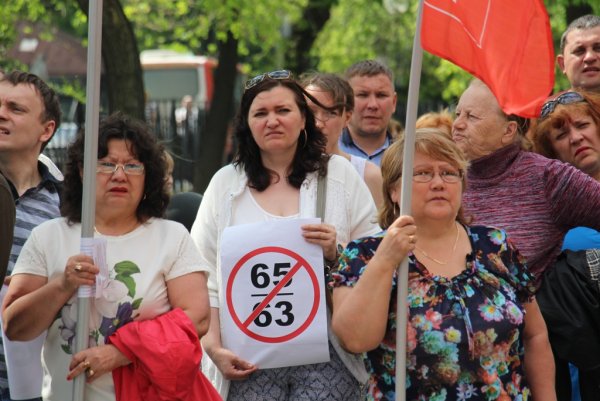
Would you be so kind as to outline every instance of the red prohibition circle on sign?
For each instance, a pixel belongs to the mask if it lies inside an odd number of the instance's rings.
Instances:
[[[296,337],[306,330],[315,318],[320,302],[320,297],[318,281],[317,277],[306,260],[296,253],[285,248],[271,246],[256,249],[243,256],[235,265],[230,274],[226,289],[226,301],[231,316],[235,324],[248,336],[256,340],[268,343],[278,343],[287,341]],[[261,335],[250,330],[237,315],[233,306],[232,293],[233,282],[237,274],[246,262],[252,258],[263,253],[279,253],[284,254],[296,260],[297,264],[305,268],[311,280],[313,287],[313,305],[305,322],[299,327],[290,333],[282,336],[274,337],[269,337]],[[284,277],[280,282],[271,292],[272,293],[284,286],[286,281]],[[286,276],[292,273],[293,268]],[[300,269],[298,267],[294,273]]]

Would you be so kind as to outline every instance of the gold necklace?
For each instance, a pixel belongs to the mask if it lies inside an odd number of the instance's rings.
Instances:
[[[419,251],[427,258],[440,265],[447,265],[448,261],[444,262],[432,257],[432,256],[428,255],[425,251],[415,245],[415,249]],[[456,232],[456,236],[453,248],[452,247],[452,252],[449,259],[451,259],[453,256],[455,252],[457,246],[459,235],[459,231],[458,226],[455,222]]]

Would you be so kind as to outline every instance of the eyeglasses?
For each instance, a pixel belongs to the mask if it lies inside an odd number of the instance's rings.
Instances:
[[[413,181],[420,183],[427,183],[432,181],[437,173],[443,181],[447,183],[457,183],[462,180],[463,176],[462,172],[458,171],[443,170],[438,173],[434,171],[429,171],[426,170],[422,171],[417,171],[413,172]]]
[[[580,94],[576,92],[569,91],[562,94],[556,97],[556,98],[545,103],[542,107],[540,115],[540,119],[544,119],[553,112],[558,104],[564,105],[569,104],[581,102],[586,102],[585,98]]]
[[[110,162],[104,161],[97,161],[97,167],[96,172],[106,174],[114,174],[120,166],[122,168],[124,173],[128,175],[142,175],[145,169],[143,164],[139,163],[132,163],[118,164]]]
[[[273,71],[261,74],[254,77],[245,82],[245,90],[250,89],[258,84],[267,78],[278,80],[292,79],[292,73],[288,70],[276,70],[278,71]]]
[[[318,108],[314,108],[316,109],[311,109],[316,120],[321,121],[319,122],[325,123],[330,120],[334,118],[340,117],[340,113],[338,111],[334,111],[326,110]]]

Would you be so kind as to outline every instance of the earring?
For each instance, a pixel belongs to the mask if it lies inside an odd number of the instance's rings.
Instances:
[[[303,130],[304,137],[304,141],[303,148],[305,148],[307,144],[308,140],[307,132],[305,128]]]
[[[399,212],[400,212],[398,204],[395,201],[393,204],[393,213],[394,219],[398,218],[399,216]]]

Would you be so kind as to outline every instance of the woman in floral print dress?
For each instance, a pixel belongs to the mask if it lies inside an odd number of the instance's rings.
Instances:
[[[398,216],[404,142],[397,142],[387,150],[382,163],[384,183],[384,204],[378,220],[385,232],[351,242],[341,256],[339,273],[334,275],[334,301],[333,329],[348,350],[357,353],[366,352],[366,362],[370,375],[367,400],[395,400],[396,268],[405,257],[409,257],[409,321],[407,327],[407,400],[421,401],[464,400],[554,400],[554,368],[545,325],[534,297],[533,277],[529,274],[523,260],[503,230],[491,227],[466,225],[461,212],[461,197],[465,184],[466,160],[453,142],[436,129],[419,129],[416,134],[413,182],[412,216]]]

